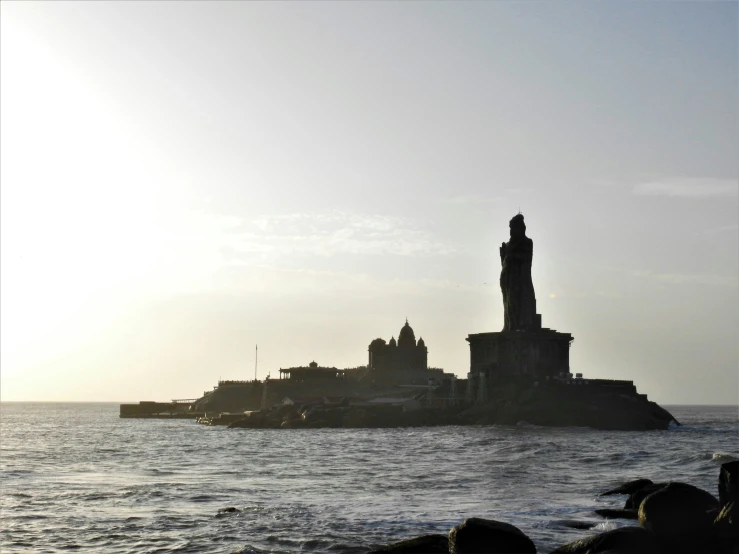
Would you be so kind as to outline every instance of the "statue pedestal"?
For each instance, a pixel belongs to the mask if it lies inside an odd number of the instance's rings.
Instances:
[[[497,377],[516,376],[529,376],[536,379],[557,376],[561,373],[569,373],[569,350],[573,337],[568,333],[562,333],[549,329],[538,329],[527,331],[498,332],[471,334],[466,339],[470,345],[471,362],[470,373],[476,376],[484,374],[489,382]]]

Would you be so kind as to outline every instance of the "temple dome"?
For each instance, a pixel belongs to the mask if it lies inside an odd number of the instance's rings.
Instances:
[[[420,338],[419,339],[417,345],[419,347],[425,347],[425,343],[422,337]]]
[[[406,318],[406,322],[399,334],[398,342],[399,346],[416,346],[415,335]]]
[[[369,346],[369,350],[377,350],[381,349],[386,346],[386,342],[384,339],[380,338],[376,338],[371,342]]]
[[[393,347],[397,346],[396,339],[393,337],[391,337],[391,338],[388,344],[390,345],[388,346],[393,346]]]

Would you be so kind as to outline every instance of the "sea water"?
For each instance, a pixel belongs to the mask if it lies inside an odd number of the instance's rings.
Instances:
[[[270,552],[365,552],[374,547],[426,533],[444,533],[467,517],[491,518],[514,524],[532,538],[540,553],[601,530],[634,522],[606,521],[592,513],[598,507],[622,507],[624,496],[598,497],[599,493],[629,479],[644,477],[656,481],[677,480],[696,485],[716,495],[720,463],[739,457],[738,407],[667,406],[683,426],[652,432],[610,432],[581,428],[546,428],[526,425],[381,429],[260,430],[200,426],[191,420],[119,419],[116,404],[69,404],[3,403],[0,407],[0,551],[5,552],[51,552],[80,551],[148,553],[161,552],[263,553]],[[567,520],[589,522],[593,530],[577,530],[567,527]],[[218,511],[231,506],[237,511]]]

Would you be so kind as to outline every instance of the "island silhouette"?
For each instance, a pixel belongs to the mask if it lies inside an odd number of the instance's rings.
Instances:
[[[584,426],[602,429],[644,430],[665,429],[672,423],[679,424],[669,412],[638,392],[633,381],[585,378],[570,371],[569,352],[574,339],[572,335],[542,327],[542,316],[537,313],[535,292],[532,278],[533,240],[527,236],[524,216],[519,212],[509,222],[510,237],[499,249],[501,263],[500,284],[503,299],[504,317],[502,331],[470,334],[466,339],[470,347],[470,370],[465,379],[428,365],[428,350],[422,337],[417,341],[407,318],[396,339],[374,339],[368,345],[368,365],[344,369],[319,365],[315,360],[304,366],[279,369],[279,379],[244,381],[222,381],[198,398],[163,402],[144,401],[120,406],[120,418],[193,418],[202,424],[255,428],[393,427],[404,426],[526,423],[547,426]]]

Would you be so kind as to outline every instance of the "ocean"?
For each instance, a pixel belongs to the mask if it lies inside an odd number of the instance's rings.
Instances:
[[[388,429],[258,430],[200,426],[191,420],[118,419],[118,404],[72,403],[1,403],[0,408],[0,551],[10,553],[79,551],[129,553],[195,552],[202,553],[360,553],[381,545],[427,533],[444,533],[467,517],[493,518],[516,525],[534,541],[540,553],[606,528],[634,523],[605,520],[592,513],[598,507],[622,507],[624,496],[596,497],[599,493],[629,479],[644,477],[657,481],[675,480],[690,483],[717,495],[719,464],[739,456],[738,407],[696,406],[666,406],[684,426],[653,432],[608,432],[582,428],[546,428],[525,425]],[[577,530],[566,527],[566,520],[589,521],[595,530]]]

